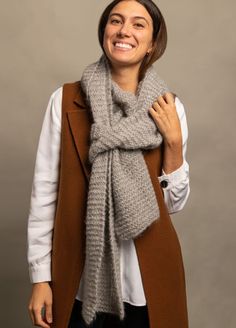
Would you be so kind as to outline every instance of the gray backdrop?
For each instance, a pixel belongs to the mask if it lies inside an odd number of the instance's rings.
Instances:
[[[157,2],[167,22],[169,36],[168,47],[163,57],[156,65],[158,72],[168,83],[185,105],[189,129],[189,135],[187,159],[190,165],[191,195],[185,208],[179,213],[172,216],[182,246],[187,280],[190,327],[232,328],[236,327],[235,306],[236,291],[235,274],[235,230],[236,226],[235,209],[235,168],[236,160],[234,144],[235,137],[235,57],[236,41],[235,37],[236,23],[235,17],[236,5],[235,0],[199,0],[161,1]],[[1,274],[0,327],[31,327],[27,309],[31,286],[29,282],[26,255],[26,230],[32,179],[37,145],[43,117],[50,94],[63,83],[78,80],[84,67],[90,63],[97,60],[101,53],[97,39],[97,25],[102,9],[110,2],[105,0],[69,1],[42,0],[37,2],[28,0],[20,1],[1,2],[0,20],[1,46],[1,77],[1,128],[0,132],[1,152],[1,239]]]

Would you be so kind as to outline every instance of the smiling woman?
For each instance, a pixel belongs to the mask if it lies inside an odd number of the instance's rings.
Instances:
[[[142,5],[131,3],[129,7],[125,6],[124,2],[120,2],[116,7],[116,11],[113,9],[109,17],[108,22],[105,29],[103,45],[105,51],[110,60],[115,60],[116,56],[118,56],[118,60],[133,63],[138,65],[143,58],[146,54],[151,52],[152,48],[152,32],[153,34],[152,20],[150,16],[146,10]],[[132,15],[137,6],[141,6],[139,12],[144,16],[138,16]],[[121,57],[121,53],[118,52],[121,50],[125,55]],[[126,45],[126,47],[121,46],[119,45]]]
[[[166,26],[161,12],[151,0],[115,0],[103,11],[98,28],[98,36],[103,53],[99,59],[85,68],[79,81],[64,84],[52,94],[46,111],[38,146],[28,223],[28,257],[30,278],[33,285],[29,306],[29,313],[33,323],[41,327],[68,328],[84,327],[188,328],[188,321],[184,271],[180,246],[177,235],[171,221],[170,214],[180,211],[184,207],[189,195],[189,168],[186,157],[188,131],[184,107],[180,99],[172,94],[166,84],[155,71],[153,64],[165,51],[167,39]]]
[[[158,59],[162,56],[166,48],[167,42],[167,33],[165,21],[159,9],[153,2],[148,0],[134,1],[117,1],[112,2],[104,11],[103,15],[101,17],[99,25],[99,33],[98,33],[100,45],[109,58],[108,44],[109,40],[107,39],[111,33],[118,33],[122,39],[122,32],[128,30],[128,34],[132,31],[138,40],[133,40],[132,47],[141,46],[142,50],[138,48],[140,64],[139,76],[139,80],[141,80],[147,69],[150,66]],[[113,38],[116,38],[115,34]],[[141,44],[138,43],[139,40]],[[110,46],[110,51],[112,50]]]

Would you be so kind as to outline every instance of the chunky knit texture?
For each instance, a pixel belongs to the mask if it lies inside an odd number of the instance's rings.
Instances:
[[[102,55],[98,61],[90,65],[84,70],[81,80],[81,85],[86,97],[86,101],[92,112],[93,120],[90,136],[89,160],[92,165],[88,191],[86,221],[86,252],[84,272],[84,299],[82,307],[82,315],[86,323],[90,324],[96,317],[96,313],[101,311],[117,314],[122,321],[125,314],[121,287],[119,241],[134,238],[142,234],[149,225],[159,218],[159,210],[155,194],[142,152],[142,150],[156,148],[162,143],[163,139],[148,110],[159,96],[169,91],[165,83],[156,73],[153,66],[148,69],[143,79],[139,83],[137,93],[135,94],[123,90],[112,80],[110,66],[106,56]]]

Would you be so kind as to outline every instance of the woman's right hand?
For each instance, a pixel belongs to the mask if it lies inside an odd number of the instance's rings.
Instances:
[[[51,327],[52,319],[52,291],[50,286],[48,282],[41,282],[37,283],[34,283],[32,288],[32,292],[30,300],[28,307],[29,312],[33,325],[36,325],[43,328],[49,328]],[[44,315],[42,315],[42,308],[44,311]]]

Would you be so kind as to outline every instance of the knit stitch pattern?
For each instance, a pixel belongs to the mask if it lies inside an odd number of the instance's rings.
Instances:
[[[120,254],[119,241],[137,237],[144,232],[146,228],[159,218],[159,209],[155,193],[142,152],[143,149],[152,149],[160,146],[163,138],[148,110],[159,96],[169,91],[165,83],[157,74],[153,66],[148,69],[144,77],[139,83],[136,94],[123,90],[112,80],[110,65],[104,53],[98,61],[85,68],[81,80],[81,86],[86,96],[86,102],[91,109],[93,120],[91,127],[90,137],[89,160],[92,165],[88,191],[86,215],[86,241],[84,293],[82,309],[82,316],[87,324],[91,324],[96,317],[97,312],[108,312],[118,315],[120,319],[124,319],[124,305],[122,299],[122,293],[120,271]]]

